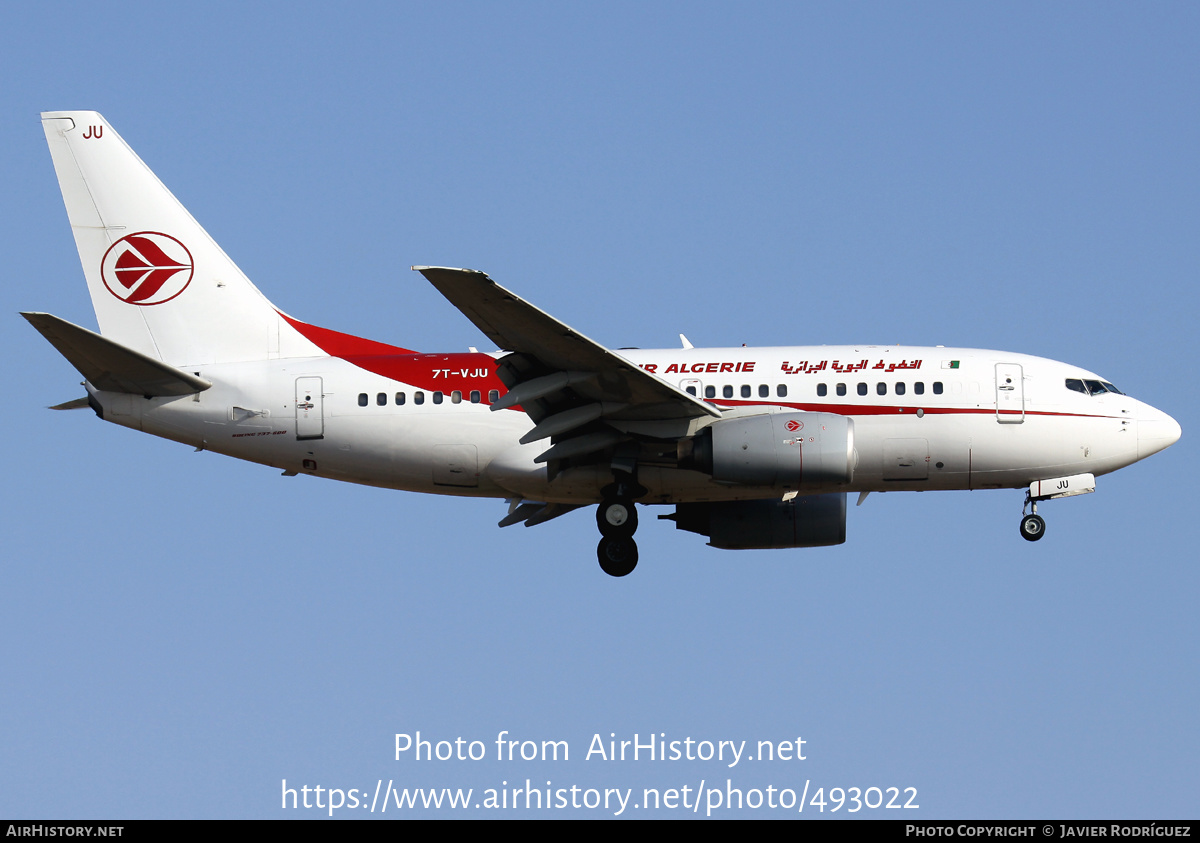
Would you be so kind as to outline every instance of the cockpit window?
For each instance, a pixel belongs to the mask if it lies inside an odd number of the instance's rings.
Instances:
[[[1065,384],[1067,389],[1085,394],[1094,396],[1106,393],[1112,393],[1121,395],[1125,394],[1110,383],[1097,380],[1066,379]]]

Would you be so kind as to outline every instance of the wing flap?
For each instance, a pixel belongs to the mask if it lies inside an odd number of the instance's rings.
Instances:
[[[67,321],[46,313],[21,313],[96,389],[148,396],[182,396],[204,391],[212,386],[211,382],[178,369]]]

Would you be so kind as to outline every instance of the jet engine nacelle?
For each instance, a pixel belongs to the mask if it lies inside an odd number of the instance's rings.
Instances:
[[[774,413],[719,420],[693,436],[680,441],[677,454],[680,467],[705,472],[721,483],[755,486],[776,486],[795,490],[825,488],[846,484],[852,481],[854,464],[853,421],[848,417],[825,413]]]
[[[771,549],[827,546],[841,544],[846,540],[846,493],[833,493],[794,498],[787,501],[771,500],[678,504],[674,515],[659,517],[676,521],[676,528],[709,536],[711,546],[724,549]]]

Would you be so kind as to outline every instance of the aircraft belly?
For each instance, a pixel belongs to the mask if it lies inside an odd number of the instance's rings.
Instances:
[[[511,447],[487,464],[486,475],[497,485],[516,495],[532,500],[549,502],[582,504],[600,502],[603,490],[613,482],[613,474],[608,464],[574,467],[560,471],[551,481],[544,464],[535,463],[534,458],[546,448],[545,442]],[[718,483],[705,473],[662,466],[645,465],[638,468],[637,482],[648,490],[639,500],[644,503],[665,503],[752,500],[781,496],[787,490],[781,487],[748,486]],[[851,489],[845,485],[806,489],[806,491],[845,491]]]
[[[345,481],[405,490],[455,495],[500,496],[505,492],[490,480],[482,470],[492,453],[510,445],[515,439],[510,432],[488,424],[489,419],[481,414],[473,414],[474,418],[449,420],[441,413],[406,413],[364,418],[336,417],[328,421],[326,439],[313,445],[318,467],[315,473]]]

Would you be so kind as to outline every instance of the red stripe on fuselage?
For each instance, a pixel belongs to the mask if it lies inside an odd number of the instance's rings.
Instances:
[[[428,391],[479,390],[485,394],[493,388],[503,394],[508,390],[496,375],[497,362],[491,355],[476,352],[440,354],[422,353],[304,323],[279,313],[289,324],[326,353],[372,373]]]
[[[920,408],[925,414],[977,414],[996,415],[996,407],[944,407],[923,405],[916,406],[849,404],[807,403],[760,401],[743,401],[724,399],[708,399],[708,403],[716,405],[733,407],[774,406],[784,407],[804,412],[823,412],[847,416],[886,415],[896,416],[905,415],[915,415]],[[1121,417],[1050,411],[1024,410],[1025,416],[1034,415],[1091,418],[1119,418]],[[1001,416],[1020,416],[1019,412],[1002,411]]]
[[[477,352],[436,354],[418,352],[304,323],[279,313],[290,325],[328,354],[377,375],[428,391],[479,390],[485,394],[494,388],[502,395],[508,391],[497,375],[497,361],[489,355]],[[824,412],[848,416],[887,415],[915,415],[920,408],[926,414],[996,414],[995,407],[969,408],[954,407],[780,402],[767,400],[751,401],[712,399],[707,402],[716,406],[784,407],[801,412]],[[1094,418],[1119,418],[1114,416],[1094,416],[1089,414],[1026,410],[1024,415],[1037,415]],[[1018,415],[1005,411],[1002,415]]]
[[[351,356],[388,355],[412,355],[418,352],[407,349],[308,324],[292,318],[280,312],[279,315],[296,330],[331,356],[345,359]]]

